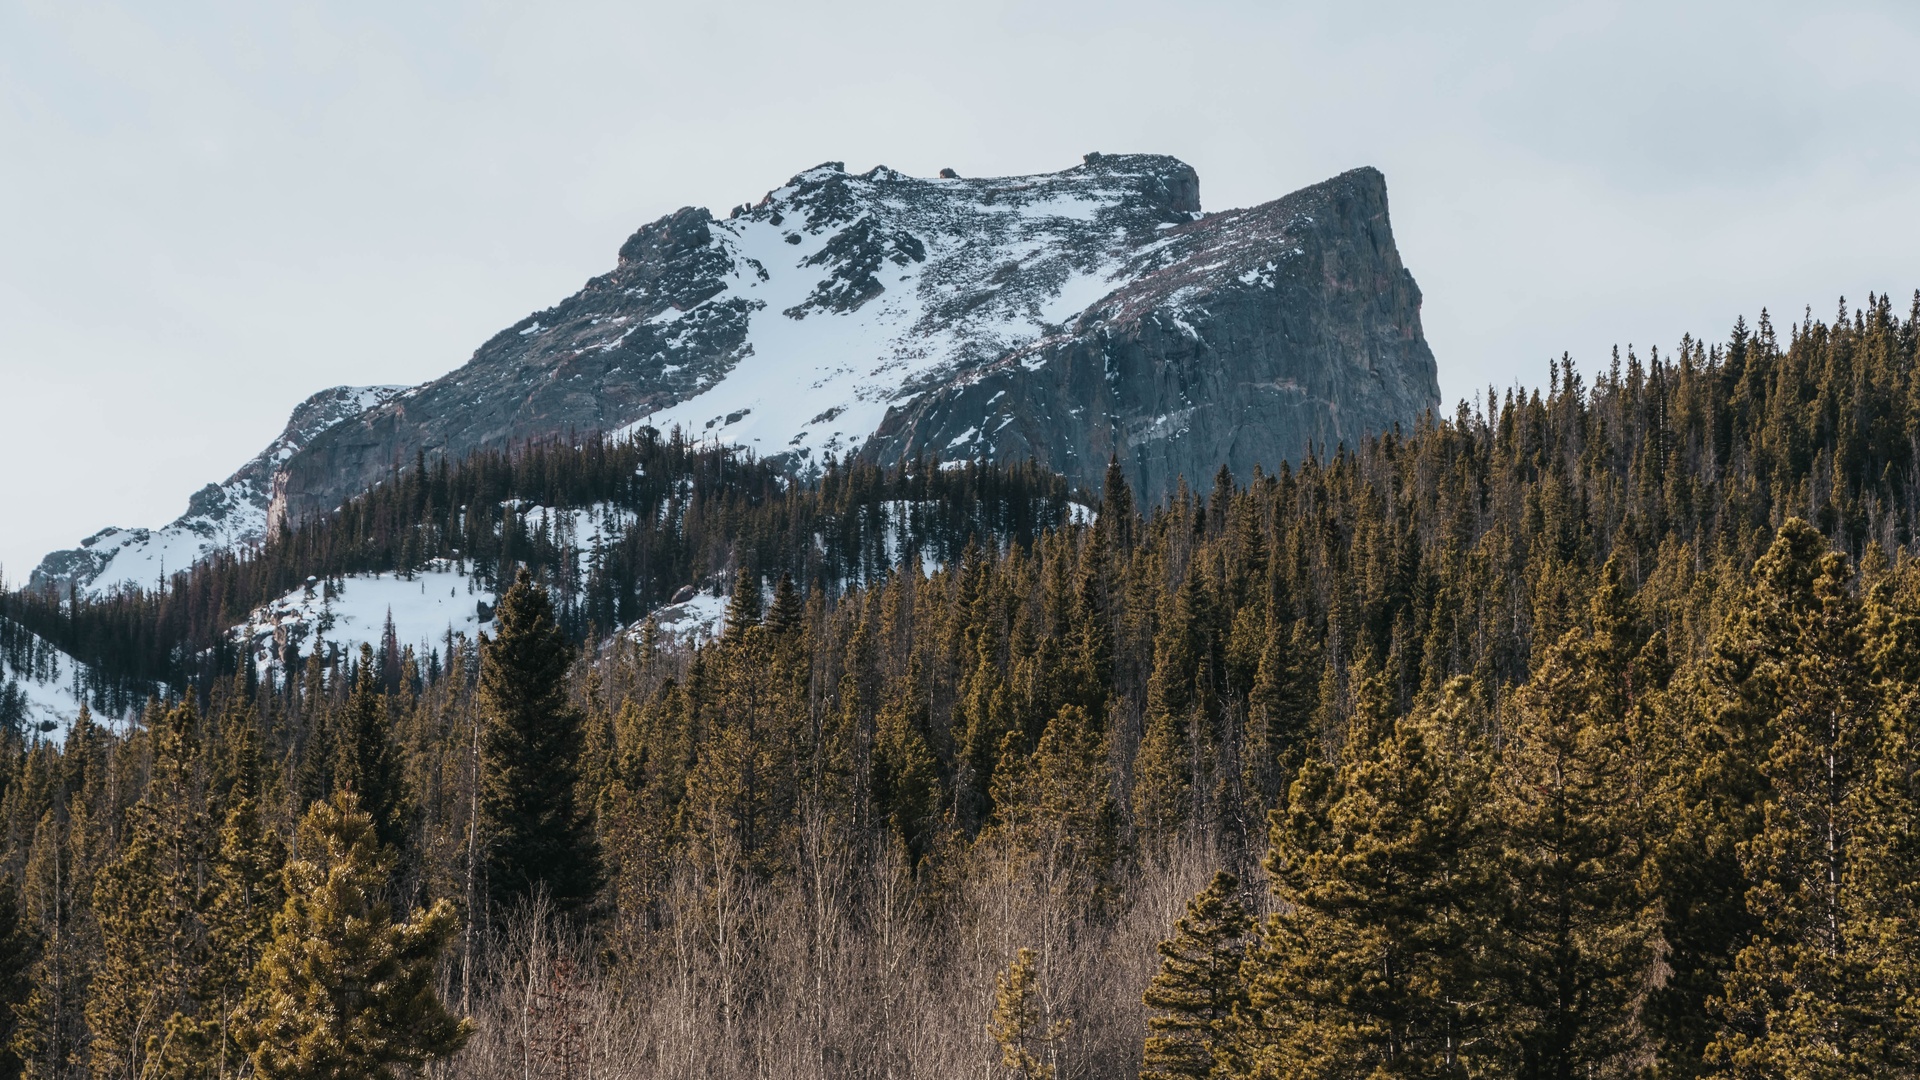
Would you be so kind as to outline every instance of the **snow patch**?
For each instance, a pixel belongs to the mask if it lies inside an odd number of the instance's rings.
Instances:
[[[356,653],[361,644],[380,646],[390,614],[399,646],[413,646],[419,657],[443,650],[448,633],[472,638],[492,624],[492,611],[498,600],[493,592],[447,560],[434,560],[428,568],[408,577],[387,573],[338,578],[329,598],[327,584],[317,580],[254,610],[246,622],[230,630],[233,640],[244,646],[264,679],[285,659],[289,646],[303,656],[311,655],[319,641]]]

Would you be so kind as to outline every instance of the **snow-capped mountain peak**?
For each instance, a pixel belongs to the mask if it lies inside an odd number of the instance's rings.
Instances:
[[[1177,475],[1209,476],[1223,462],[1239,472],[1414,418],[1438,402],[1436,371],[1419,326],[1419,293],[1397,256],[1387,221],[1384,177],[1358,169],[1261,206],[1201,216],[1195,171],[1170,156],[1093,154],[1061,173],[996,178],[912,177],[883,166],[855,175],[833,162],[814,167],[722,218],[688,207],[640,228],[621,246],[616,266],[561,303],[520,320],[482,345],[466,365],[323,435],[287,462],[280,490],[290,520],[325,512],[421,451],[455,456],[528,438],[648,427],[746,447],[807,473],[829,452],[888,462],[907,456],[1035,458],[1079,483],[1094,483],[1116,453],[1149,498],[1167,491]]]

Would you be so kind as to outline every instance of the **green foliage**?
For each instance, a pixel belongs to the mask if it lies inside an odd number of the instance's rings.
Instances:
[[[1276,812],[1268,870],[1283,908],[1269,918],[1260,943],[1246,963],[1251,1011],[1235,1054],[1251,1076],[1469,1076],[1483,1050],[1489,1023],[1483,957],[1474,946],[1485,934],[1479,906],[1486,893],[1484,874],[1474,863],[1474,810],[1484,790],[1477,763],[1448,755],[1446,732],[1430,715],[1392,719],[1382,672],[1366,677],[1337,769],[1309,761],[1291,787],[1285,811]]]
[[[344,710],[333,721],[334,766],[331,777],[336,788],[355,793],[362,807],[373,819],[382,845],[404,852],[410,833],[408,794],[391,736],[392,725],[385,696],[376,689],[372,646],[362,645],[356,676]]]
[[[1149,1018],[1140,1080],[1199,1080],[1213,1075],[1217,1060],[1230,1068],[1234,1055],[1230,1047],[1235,1016],[1249,1004],[1244,965],[1247,938],[1254,924],[1238,897],[1239,880],[1223,870],[1186,907],[1186,913],[1175,923],[1173,936],[1157,945],[1162,964],[1143,994],[1143,1003],[1156,1013]]]
[[[488,893],[491,903],[505,907],[542,890],[564,910],[576,910],[591,902],[600,883],[599,855],[589,821],[576,802],[583,717],[568,699],[566,680],[573,654],[555,622],[550,596],[523,571],[500,600],[497,637],[482,640],[478,703],[484,724],[480,808]]]
[[[198,714],[190,702],[168,709],[150,711],[146,739],[152,754],[146,791],[127,816],[128,839],[120,855],[101,870],[94,889],[93,909],[98,920],[102,957],[90,984],[86,1015],[91,1034],[89,1054],[94,1075],[139,1076],[169,1068],[179,1050],[171,1040],[170,1018],[198,1013],[199,975],[208,957],[200,923],[201,889],[209,831],[194,776],[199,759]]]
[[[373,822],[350,791],[342,791],[311,808],[301,820],[297,845],[301,856],[287,864],[284,875],[285,904],[273,920],[273,938],[260,959],[240,1039],[249,1048],[256,1073],[267,1080],[338,1080],[394,1077],[396,1066],[414,1066],[456,1051],[471,1034],[470,1024],[449,1014],[434,990],[434,965],[454,934],[459,920],[446,899],[398,924],[384,898],[391,855],[380,848]]]
[[[18,1075],[24,1066],[22,1051],[27,1049],[19,1038],[21,1017],[33,988],[29,975],[30,966],[34,958],[35,944],[20,902],[19,890],[12,876],[0,878],[0,1075]]]
[[[1643,879],[1650,826],[1646,809],[1656,793],[1644,764],[1646,747],[1636,744],[1631,702],[1633,642],[1620,614],[1618,583],[1609,576],[1591,606],[1591,628],[1571,628],[1551,649],[1529,683],[1516,692],[1505,737],[1496,757],[1485,809],[1500,924],[1492,940],[1509,1071],[1514,1077],[1566,1078],[1627,1073],[1645,1053],[1634,1009],[1656,952],[1654,908]]]
[[[1056,1044],[1065,1038],[1072,1026],[1068,1018],[1051,1019],[1039,981],[1037,954],[1031,948],[1021,947],[1010,963],[997,977],[995,1000],[986,1027],[987,1033],[1002,1049],[1002,1064],[1022,1080],[1052,1080],[1057,1075]]]
[[[233,1060],[236,986],[255,984],[284,845],[312,804],[352,791],[399,860],[356,874],[372,897],[462,913],[453,972],[478,997],[494,977],[500,908],[541,887],[561,898],[611,988],[643,987],[677,948],[719,949],[712,986],[776,959],[827,987],[985,994],[976,961],[990,921],[1032,903],[1045,952],[1004,975],[1017,1070],[1124,1076],[1141,1065],[1143,1019],[1125,987],[1058,1041],[1047,1030],[1090,1004],[1114,945],[1160,903],[1154,874],[1196,853],[1247,878],[1266,848],[1274,913],[1242,963],[1247,998],[1209,1050],[1217,1075],[1617,1077],[1912,1075],[1920,1068],[1920,560],[1920,321],[1877,299],[1830,325],[1738,327],[1729,343],[1621,359],[1591,382],[1557,364],[1547,391],[1492,396],[1391,434],[1139,508],[1116,459],[1091,526],[1070,524],[1065,483],[1030,466],[835,465],[799,484],[743,459],[663,442],[534,447],[415,469],[251,554],[213,560],[156,591],[74,604],[8,594],[0,650],[21,649],[27,623],[129,678],[167,676],[182,696],[123,732],[80,723],[64,747],[0,736],[0,876],[19,881],[31,983],[13,1043],[31,1076],[144,1064],[152,1074],[216,1074]],[[484,580],[529,566],[502,600],[497,638],[348,658],[319,649],[279,681],[236,676],[223,637],[240,613],[315,575],[401,569],[455,550]],[[693,645],[641,620],[685,586],[713,588],[732,567],[740,616],[722,640]],[[639,523],[598,551],[525,515],[530,504],[630,513]],[[834,941],[884,932],[889,966],[853,974],[830,966]],[[836,868],[886,863],[884,897],[836,891]],[[765,947],[750,936],[805,908],[808,932]],[[1183,1040],[1151,1068],[1195,1076],[1204,1059]],[[824,1040],[859,1026],[825,1007],[807,1021]],[[1202,956],[1193,916],[1167,933],[1185,958]],[[726,997],[727,1025],[781,996]],[[817,1068],[861,1071],[857,1041]],[[1136,939],[1129,963],[1169,967]],[[627,629],[580,650],[590,627]]]

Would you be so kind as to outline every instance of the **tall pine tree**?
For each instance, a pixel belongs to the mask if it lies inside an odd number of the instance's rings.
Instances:
[[[484,725],[480,809],[488,895],[493,905],[508,906],[543,888],[562,911],[578,911],[592,900],[601,880],[598,849],[588,818],[576,801],[583,718],[567,697],[567,675],[573,654],[555,621],[551,597],[522,569],[499,603],[497,637],[482,640],[479,703]]]

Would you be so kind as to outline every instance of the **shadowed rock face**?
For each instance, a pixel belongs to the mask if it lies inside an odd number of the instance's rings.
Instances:
[[[268,520],[298,520],[330,509],[421,453],[453,456],[528,439],[652,427],[749,448],[806,475],[832,454],[888,463],[911,457],[1024,459],[1030,455],[1086,486],[1098,485],[1109,454],[1119,454],[1146,498],[1161,497],[1180,474],[1202,483],[1224,462],[1239,474],[1414,419],[1438,402],[1435,366],[1419,326],[1419,293],[1393,246],[1382,175],[1362,168],[1256,208],[1201,215],[1196,174],[1173,157],[1090,154],[1082,165],[1057,173],[1005,178],[913,178],[882,167],[854,176],[834,162],[807,171],[724,220],[690,207],[643,227],[621,246],[617,266],[557,306],[530,316],[485,342],[465,366],[329,427],[278,466]]]
[[[1118,288],[1086,310],[1066,333],[1050,336],[893,408],[863,451],[881,462],[944,450],[968,430],[981,433],[961,445],[999,460],[1034,457],[1086,487],[1098,486],[1110,455],[1119,455],[1137,488],[1152,500],[1164,496],[1181,476],[1202,487],[1223,463],[1244,479],[1256,464],[1268,468],[1410,422],[1438,404],[1436,365],[1420,327],[1420,290],[1400,261],[1390,230],[1384,177],[1364,167],[1264,205],[1212,215],[1163,231],[1159,244],[1129,257]]]

